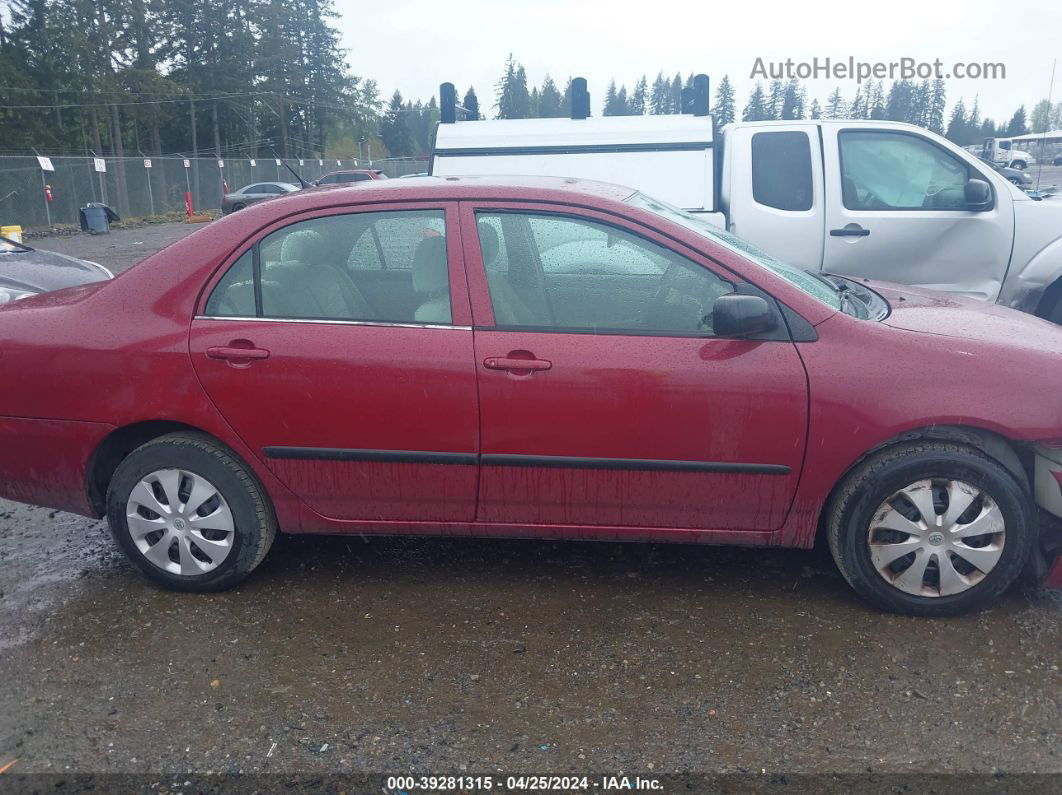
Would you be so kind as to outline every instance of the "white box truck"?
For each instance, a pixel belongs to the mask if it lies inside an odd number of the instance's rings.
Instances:
[[[599,180],[623,184],[692,212],[742,237],[781,260],[808,269],[950,291],[1004,304],[1062,323],[1062,199],[1036,200],[1014,186],[987,164],[938,135],[913,125],[883,121],[807,120],[731,123],[718,130],[708,110],[708,77],[699,74],[683,115],[591,117],[584,80],[573,80],[572,118],[458,121],[452,85],[443,84],[441,115],[430,167],[433,175],[544,175]]]

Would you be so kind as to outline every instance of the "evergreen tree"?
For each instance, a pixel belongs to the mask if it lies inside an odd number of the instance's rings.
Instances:
[[[1028,133],[1025,109],[1023,105],[1016,111],[1005,129],[1005,137],[1014,137],[1024,135]]]
[[[1031,133],[1040,133],[1045,132],[1051,129],[1054,113],[1054,109],[1051,102],[1047,99],[1043,99],[1034,106],[1030,116]]]
[[[617,102],[618,92],[616,84],[614,80],[610,80],[607,88],[604,102],[602,116],[608,116],[621,115],[617,110]]]
[[[822,119],[822,111],[821,106],[818,99],[813,99],[810,109],[809,118],[812,119]]]
[[[854,119],[867,119],[866,96],[858,86],[856,92],[849,106],[849,118]]]
[[[946,107],[946,91],[945,84],[943,79],[937,78],[933,83],[931,96],[926,121],[926,125],[929,130],[938,134],[943,135],[944,131],[944,122]]]
[[[649,112],[654,115],[662,115],[670,113],[670,84],[661,71],[655,79],[652,86],[649,102]]]
[[[912,83],[907,80],[898,80],[892,82],[885,107],[885,118],[892,121],[905,121],[909,118],[911,106]]]
[[[380,136],[386,149],[390,155],[398,157],[411,155],[413,147],[412,137],[406,122],[406,114],[401,93],[396,90],[392,96],[386,114],[380,125]]]
[[[784,92],[779,118],[787,120],[803,119],[805,114],[805,105],[806,99],[804,89],[796,78],[792,78],[786,85]]]
[[[761,82],[757,81],[746,105],[743,112],[742,121],[761,121],[768,119],[768,110],[766,100]]]
[[[720,125],[731,123],[735,120],[735,92],[729,80],[728,75],[724,75],[722,79],[717,86],[714,104],[714,110],[717,122]]]
[[[562,97],[556,85],[551,77],[547,74],[543,82],[541,90],[539,93],[539,116],[545,118],[554,118],[566,115],[563,109]]]
[[[683,80],[680,73],[676,73],[671,82],[670,91],[670,96],[669,113],[673,113],[677,114],[682,112],[682,96]]]
[[[769,93],[766,103],[767,111],[769,119],[781,119],[784,104],[785,92],[785,86],[781,80],[772,80],[770,84]]]
[[[874,83],[872,87],[867,89],[868,95],[867,101],[868,115],[870,119],[877,120],[884,120],[886,116],[885,96],[882,82],[879,80]]]
[[[532,87],[530,95],[530,118],[540,118],[540,95],[538,87]]]
[[[905,121],[920,126],[926,127],[931,97],[931,88],[928,79],[918,83],[912,83],[911,98]]]
[[[954,143],[961,145],[966,141],[967,135],[967,118],[965,105],[961,97],[956,103],[953,109],[945,134],[948,139]]]
[[[832,119],[837,119],[846,118],[848,110],[847,105],[842,95],[839,87],[837,87],[827,100],[827,104],[825,110],[825,118]]]
[[[470,86],[464,97],[462,104],[465,109],[465,116],[466,120],[477,120],[479,117],[479,105],[478,98],[473,87]]]
[[[527,84],[525,67],[514,61],[511,53],[506,63],[505,71],[496,88],[496,106],[498,110],[497,119],[514,119],[529,118],[531,114],[531,99]]]
[[[628,111],[630,115],[643,115],[647,112],[648,89],[647,80],[644,74],[636,83],[628,103]]]

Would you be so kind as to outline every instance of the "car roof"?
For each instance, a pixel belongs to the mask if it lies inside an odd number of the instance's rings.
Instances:
[[[384,180],[345,185],[331,185],[303,190],[267,203],[273,212],[282,207],[288,212],[296,212],[340,204],[357,204],[383,202],[478,199],[550,201],[581,203],[600,201],[622,201],[636,191],[632,188],[598,181],[571,178],[524,176],[425,176],[396,180]]]

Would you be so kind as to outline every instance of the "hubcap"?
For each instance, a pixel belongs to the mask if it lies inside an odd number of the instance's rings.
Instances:
[[[942,479],[927,479],[913,483],[887,498],[873,515],[868,534],[871,561],[880,575],[893,586],[908,594],[929,597],[956,595],[976,586],[996,566],[1002,554],[1005,541],[1005,526],[1001,511],[988,494],[962,481]]]
[[[201,575],[218,567],[227,557],[233,548],[235,531],[232,513],[220,491],[208,480],[187,470],[163,469],[145,476],[132,490],[127,501],[127,524],[133,542],[146,559],[159,568],[173,574],[188,576]]]

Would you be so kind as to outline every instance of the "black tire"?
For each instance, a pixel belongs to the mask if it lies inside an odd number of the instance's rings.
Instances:
[[[231,207],[230,214],[245,209],[246,205],[242,203],[236,203]]]
[[[132,452],[117,467],[107,490],[107,517],[112,535],[130,560],[152,581],[169,589],[192,592],[211,592],[227,589],[241,581],[263,560],[278,532],[275,514],[264,488],[254,474],[228,449],[206,434],[183,432],[163,436],[146,443]],[[232,546],[224,560],[211,571],[197,576],[168,573],[147,559],[137,547],[130,533],[127,517],[127,503],[134,488],[149,474],[162,469],[180,469],[192,472],[210,481],[228,504],[234,523]]]
[[[1021,170],[1026,170],[1027,166],[1026,162],[1022,160],[1014,160],[1010,165],[1010,167],[1015,168]]]
[[[883,610],[909,615],[934,617],[958,615],[982,607],[1003,593],[1020,574],[1035,546],[1037,531],[1032,501],[1027,489],[1011,472],[978,450],[958,443],[925,441],[905,443],[873,455],[856,467],[837,488],[826,511],[826,531],[831,553],[842,575],[860,595]],[[1006,532],[1002,553],[996,565],[976,584],[961,593],[943,596],[921,596],[907,593],[889,583],[873,566],[867,540],[874,512],[891,495],[917,481],[931,478],[961,480],[985,492],[999,507],[1004,519]]]

